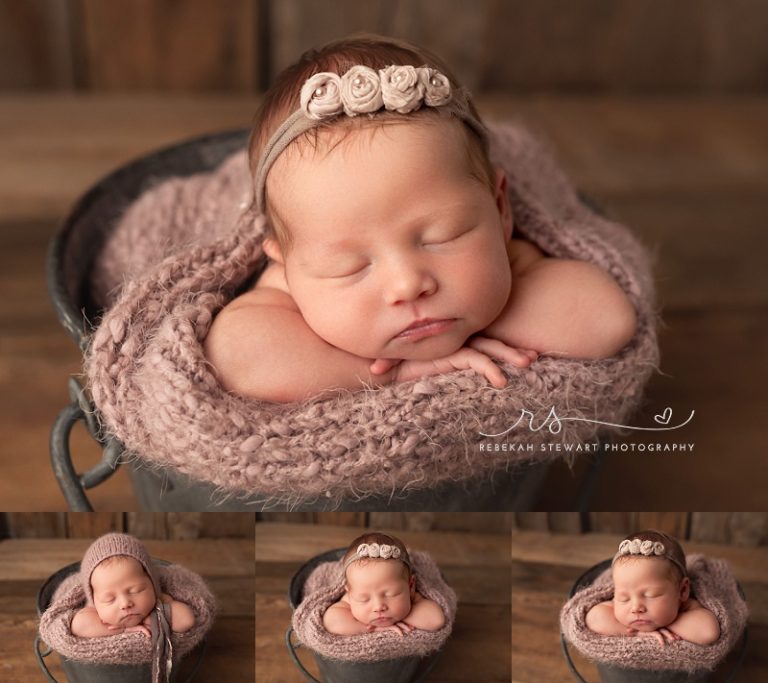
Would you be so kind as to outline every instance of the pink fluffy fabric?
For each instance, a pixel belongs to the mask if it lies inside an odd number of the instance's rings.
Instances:
[[[553,408],[558,416],[624,423],[639,404],[644,386],[658,361],[653,285],[648,254],[627,228],[587,209],[547,149],[520,125],[493,126],[493,158],[507,170],[516,231],[552,256],[590,261],[614,276],[637,310],[637,334],[614,358],[592,361],[543,357],[526,370],[505,366],[510,384],[500,391],[469,370],[373,389],[319,396],[305,402],[279,405],[248,399],[223,391],[204,356],[201,345],[216,314],[266,261],[262,248],[264,217],[243,215],[231,226],[249,181],[243,152],[212,173],[164,182],[142,196],[116,226],[95,276],[108,309],[92,337],[84,366],[104,432],[115,437],[147,464],[170,467],[232,495],[260,495],[273,502],[295,505],[321,498],[339,501],[393,493],[486,477],[517,464],[560,457],[555,450],[541,451],[542,444],[594,442],[599,425],[583,420],[562,421],[558,432],[521,426],[504,436],[505,449],[480,451],[481,444],[496,443],[480,433],[504,433],[527,409],[541,422]]]
[[[723,560],[693,554],[686,559],[694,597],[717,617],[721,631],[720,638],[711,645],[702,646],[680,640],[661,648],[655,639],[619,636],[601,636],[586,627],[586,614],[594,605],[613,598],[613,585],[610,568],[601,574],[592,585],[579,592],[564,605],[561,614],[561,630],[565,637],[578,651],[591,660],[623,668],[650,670],[674,670],[692,672],[714,669],[734,647],[743,634],[747,621],[748,609],[727,563]]]
[[[70,629],[72,619],[77,612],[86,605],[86,598],[79,572],[66,578],[56,590],[50,605],[41,617],[39,627],[41,638],[53,649],[68,658],[79,661],[107,664],[150,664],[152,655],[151,640],[140,633],[125,633],[97,638],[81,638],[73,635]],[[211,628],[215,614],[216,604],[215,599],[202,578],[195,573],[178,565],[156,566],[162,590],[177,600],[190,606],[195,616],[195,623],[191,629],[183,633],[172,633],[174,659],[180,659],[197,645]]]
[[[435,601],[441,607],[446,618],[446,624],[440,630],[432,632],[420,630],[413,631],[404,638],[393,632],[388,631],[349,636],[342,636],[330,633],[324,627],[322,617],[327,608],[344,594],[344,572],[342,562],[331,562],[320,564],[308,577],[304,587],[304,598],[293,613],[293,628],[300,642],[322,656],[333,659],[358,662],[369,662],[415,656],[424,657],[440,649],[451,633],[457,606],[456,594],[444,581],[435,562],[427,553],[419,551],[409,552],[417,580],[416,589],[427,598]]]

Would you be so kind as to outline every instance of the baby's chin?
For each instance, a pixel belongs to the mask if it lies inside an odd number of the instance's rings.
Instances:
[[[119,620],[115,623],[110,625],[117,627],[127,628],[138,625],[142,623],[146,617],[146,615],[138,614],[134,614]]]

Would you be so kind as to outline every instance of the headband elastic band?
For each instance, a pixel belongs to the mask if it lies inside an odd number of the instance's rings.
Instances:
[[[343,567],[344,573],[349,565],[363,558],[384,559],[389,559],[398,560],[410,567],[410,564],[407,558],[397,546],[394,545],[371,543],[372,544],[362,543],[358,547],[355,553],[346,560]]]
[[[258,210],[263,213],[265,209],[264,200],[266,177],[274,162],[293,140],[325,121],[343,114],[352,117],[362,114],[372,116],[382,109],[406,114],[425,106],[433,107],[454,115],[472,128],[487,146],[488,130],[471,112],[467,93],[462,88],[454,92],[447,77],[437,70],[426,66],[392,65],[378,71],[356,64],[341,76],[331,72],[324,72],[313,75],[302,85],[299,109],[289,116],[274,133],[266,144],[256,167],[254,182]]]

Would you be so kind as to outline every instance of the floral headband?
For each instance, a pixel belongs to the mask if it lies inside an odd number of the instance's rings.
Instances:
[[[633,539],[626,539],[621,542],[617,552],[612,561],[612,567],[619,558],[626,555],[652,557],[658,557],[669,560],[677,566],[682,572],[683,576],[687,576],[687,570],[681,563],[670,554],[668,554],[666,546],[660,541],[643,540],[638,537]]]
[[[363,543],[358,546],[355,553],[346,560],[343,567],[344,571],[354,562],[364,558],[383,559],[390,559],[402,561],[406,565],[410,566],[409,562],[402,552],[399,547],[393,545],[372,543],[371,544]]]
[[[423,106],[443,108],[469,125],[483,140],[487,141],[487,129],[470,111],[467,93],[463,90],[454,93],[447,77],[438,70],[426,66],[392,65],[378,71],[362,65],[354,65],[343,76],[330,72],[318,73],[309,78],[302,87],[300,95],[300,106],[275,132],[265,146],[255,172],[256,207],[263,213],[266,177],[273,163],[292,141],[324,120],[344,114],[351,117],[366,113],[370,116],[382,109],[407,114]]]

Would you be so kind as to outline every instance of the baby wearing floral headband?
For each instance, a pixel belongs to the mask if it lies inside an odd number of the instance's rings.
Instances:
[[[415,629],[438,631],[445,623],[445,615],[437,603],[424,597],[415,589],[416,577],[411,568],[409,555],[404,545],[399,539],[380,533],[369,533],[360,536],[352,542],[343,558],[345,574],[345,591],[341,598],[327,609],[323,616],[323,624],[329,632],[340,635],[351,635],[390,630],[404,636]]]
[[[254,288],[238,296],[216,316],[205,342],[205,352],[224,388],[244,396],[275,402],[299,401],[330,389],[357,389],[471,368],[498,388],[508,380],[494,359],[525,368],[541,353],[598,359],[616,354],[633,336],[636,322],[632,304],[610,275],[590,263],[545,257],[538,248],[516,236],[504,172],[490,163],[487,133],[470,98],[441,60],[417,47],[379,36],[358,36],[309,52],[280,75],[257,111],[249,152],[254,185],[253,219],[263,212],[268,220],[264,249],[270,261]]]
[[[716,641],[720,636],[719,624],[714,614],[692,598],[690,580],[687,575],[685,555],[678,541],[664,533],[650,530],[632,534],[622,541],[612,563],[614,590],[613,600],[597,604],[589,610],[586,616],[586,625],[591,631],[608,636],[631,636],[654,637],[661,644],[682,640],[705,646]]]

